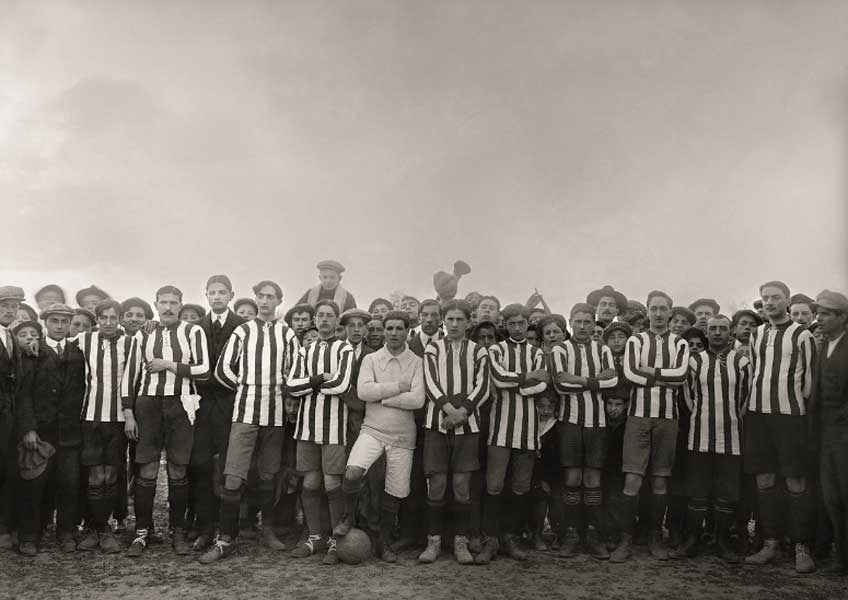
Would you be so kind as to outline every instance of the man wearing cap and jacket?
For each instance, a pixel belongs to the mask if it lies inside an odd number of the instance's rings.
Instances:
[[[845,334],[848,323],[848,299],[841,293],[825,290],[816,297],[818,324],[827,339],[815,369],[811,406],[815,427],[820,433],[821,446],[820,459],[820,483],[822,496],[833,525],[837,548],[837,560],[827,571],[844,576],[848,575],[848,339]]]
[[[16,286],[1,286],[0,291],[0,549],[12,549],[11,533],[13,509],[13,483],[16,478],[14,474],[16,469],[14,449],[14,421],[15,399],[20,385],[21,375],[21,355],[8,328],[17,318],[17,312],[25,296],[23,290]]]
[[[50,444],[56,450],[43,473],[32,479],[22,478],[18,499],[20,554],[33,557],[37,552],[47,515],[42,514],[42,498],[49,483],[55,483],[57,518],[56,536],[63,552],[73,552],[77,549],[74,535],[80,516],[80,451],[82,440],[80,416],[85,392],[85,359],[78,346],[66,339],[74,310],[65,304],[55,304],[43,310],[40,316],[45,324],[47,336],[40,344],[37,357],[27,357],[16,415],[16,424],[22,436],[21,444],[27,452],[37,451],[42,442]]]
[[[320,284],[309,289],[299,300],[297,304],[308,304],[315,307],[319,300],[332,300],[339,308],[343,312],[356,307],[356,302],[354,298],[340,283],[345,267],[336,260],[325,260],[318,263]]]

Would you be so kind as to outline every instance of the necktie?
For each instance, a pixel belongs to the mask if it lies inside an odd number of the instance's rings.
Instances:
[[[63,344],[62,342],[59,342],[56,349],[58,355],[60,359],[63,358],[64,351]]]
[[[10,358],[14,355],[13,348],[14,350],[13,342],[11,334],[7,328],[5,331],[4,341],[6,350]]]
[[[213,329],[216,334],[220,333],[222,329],[222,324],[220,319],[216,319],[213,325]]]

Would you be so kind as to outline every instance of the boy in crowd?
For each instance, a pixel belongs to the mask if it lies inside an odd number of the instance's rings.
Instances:
[[[530,517],[531,539],[534,549],[545,552],[548,548],[543,536],[546,516],[555,537],[562,523],[563,500],[562,485],[562,471],[560,464],[556,409],[558,401],[556,394],[544,393],[537,398],[536,405],[539,417],[540,447],[534,469],[532,484],[532,509]]]
[[[96,319],[95,314],[85,309],[79,308],[74,310],[74,315],[71,321],[68,333],[68,338],[73,338],[83,332],[90,332],[94,328]]]
[[[319,284],[311,288],[298,300],[298,304],[309,304],[315,308],[320,300],[332,300],[341,311],[345,311],[356,307],[355,297],[345,289],[341,284],[345,267],[336,260],[323,260],[316,265],[319,272]]]
[[[447,338],[432,341],[426,346],[424,375],[427,392],[425,424],[424,470],[428,478],[427,509],[428,533],[428,546],[419,557],[419,562],[432,563],[437,559],[441,551],[446,491],[448,486],[448,475],[452,473],[451,488],[453,492],[454,554],[459,564],[470,564],[475,561],[468,549],[468,534],[471,506],[470,485],[471,473],[479,468],[479,441],[478,408],[489,396],[489,355],[483,347],[467,339],[466,335],[470,321],[471,307],[464,301],[450,300],[444,306],[444,324]]]
[[[294,332],[301,344],[303,343],[303,334],[312,326],[314,315],[314,308],[309,304],[297,304],[285,313],[284,320]]]
[[[144,328],[148,321],[153,319],[153,312],[151,306],[143,299],[137,297],[133,297],[124,301],[121,305],[121,324],[126,334],[131,337],[135,335],[140,329]]]
[[[799,293],[793,295],[789,300],[788,307],[790,318],[793,322],[797,323],[807,328],[811,325],[816,316],[817,306],[814,300],[805,294]]]
[[[206,312],[201,305],[188,303],[183,305],[178,316],[179,320],[191,323],[197,323],[205,316]]]
[[[404,295],[400,302],[399,309],[407,313],[409,320],[409,330],[411,334],[417,330],[419,325],[419,315],[421,302],[416,298],[409,295]]]
[[[75,298],[79,307],[87,310],[92,313],[99,302],[110,298],[109,294],[92,284],[90,287],[82,289],[76,293]]]
[[[54,304],[44,309],[40,314],[48,335],[40,344],[37,356],[28,358],[16,408],[16,423],[22,438],[22,445],[27,455],[37,453],[50,459],[41,473],[30,473],[25,466],[29,461],[19,459],[21,479],[18,492],[19,540],[19,552],[25,556],[36,556],[46,522],[52,520],[52,514],[42,514],[44,507],[42,501],[46,489],[55,486],[57,515],[56,536],[63,553],[76,551],[75,530],[80,518],[80,448],[82,441],[80,417],[85,391],[85,362],[82,353],[77,346],[66,339],[71,320],[74,315],[73,309],[63,304]],[[51,512],[53,503],[47,502]]]
[[[739,498],[741,467],[741,417],[749,390],[749,361],[744,355],[732,349],[731,338],[731,322],[728,317],[718,314],[708,319],[706,329],[709,345],[706,351],[690,354],[688,385],[686,389],[686,401],[691,414],[686,457],[687,491],[688,499],[685,541],[669,555],[673,558],[687,558],[697,555],[702,523],[706,517],[708,506],[712,500],[717,530],[717,549],[719,557],[730,562],[738,562],[737,557],[730,544],[729,536]]]
[[[585,543],[587,550],[593,558],[609,559],[609,553],[597,533],[602,520],[601,513],[602,508],[601,473],[605,462],[607,446],[606,416],[602,392],[616,388],[618,377],[611,350],[592,339],[595,324],[593,306],[583,303],[574,305],[570,314],[572,338],[553,348],[551,355],[552,375],[555,389],[561,396],[559,413],[560,427],[559,451],[564,483],[563,495],[564,513],[560,557],[568,558],[576,556],[584,527],[580,517],[584,514],[588,517]]]
[[[249,298],[240,298],[235,301],[233,305],[233,309],[234,313],[245,321],[250,321],[256,318],[258,311],[258,307],[255,301]]]
[[[386,456],[385,485],[379,506],[377,555],[386,562],[397,562],[397,555],[390,549],[389,542],[401,502],[410,492],[410,476],[415,445],[416,429],[413,411],[424,406],[425,392],[422,361],[406,347],[409,329],[407,312],[391,311],[385,316],[386,346],[363,359],[358,387],[358,395],[366,403],[365,418],[360,434],[352,448],[346,469],[343,485],[345,496],[344,516],[333,532],[335,537],[346,536],[353,524],[364,476],[379,457]]]
[[[384,345],[384,327],[381,319],[372,318],[367,325],[367,331],[366,342],[372,350],[378,350]]]
[[[626,387],[619,385],[612,390],[604,393],[607,422],[607,430],[608,444],[602,479],[603,497],[605,501],[604,508],[604,521],[603,534],[608,550],[612,550],[620,543],[621,529],[616,517],[621,514],[621,505],[624,501],[623,491],[624,485],[624,475],[622,471],[622,458],[629,400],[629,392]],[[623,372],[619,372],[619,378],[624,379]]]
[[[49,284],[44,286],[36,292],[34,296],[37,308],[40,311],[54,304],[66,304],[66,298],[64,290],[59,286],[55,284]]]
[[[695,326],[696,320],[695,312],[686,307],[680,306],[676,306],[672,308],[669,330],[676,335],[680,336],[688,329]]]
[[[494,387],[493,404],[491,411],[486,480],[487,492],[483,506],[483,530],[487,537],[483,549],[475,558],[475,563],[486,564],[497,555],[499,548],[498,536],[503,535],[504,549],[511,558],[522,561],[528,558],[526,552],[520,548],[516,539],[527,520],[528,508],[527,494],[530,490],[535,454],[539,447],[539,425],[535,405],[535,396],[545,391],[550,378],[545,366],[544,352],[527,342],[527,309],[521,304],[511,304],[504,308],[502,314],[509,337],[489,349],[492,378]],[[512,495],[501,498],[509,467],[511,470]]]
[[[652,532],[650,542],[651,556],[664,561],[669,557],[662,540],[662,525],[667,506],[668,478],[672,475],[678,427],[675,389],[684,385],[688,368],[689,350],[687,343],[667,329],[673,302],[665,292],[656,290],[649,293],[647,303],[650,319],[650,330],[629,337],[625,351],[624,366],[625,377],[633,383],[624,443],[623,470],[625,474],[624,497],[619,523],[622,529],[622,540],[611,556],[612,562],[623,562],[630,558],[634,521],[643,480],[650,464],[652,496],[651,509]]]
[[[734,349],[743,353],[747,356],[750,350],[750,339],[751,335],[762,322],[759,316],[755,311],[747,309],[742,309],[733,314],[731,325],[734,338]]]
[[[297,441],[296,459],[298,472],[304,474],[302,504],[309,532],[307,540],[292,551],[292,556],[302,558],[313,554],[321,537],[321,508],[322,486],[328,501],[332,529],[339,523],[344,507],[344,496],[341,486],[346,464],[346,441],[348,409],[342,398],[350,385],[354,355],[352,345],[337,338],[335,334],[340,314],[338,306],[332,300],[319,300],[315,306],[315,322],[320,336],[319,340],[300,350],[287,380],[289,395],[301,398],[296,435]],[[335,539],[332,535],[328,541],[328,549],[323,561],[327,565],[338,564]]]
[[[253,288],[259,312],[256,319],[238,326],[227,341],[215,370],[216,380],[236,393],[226,452],[220,518],[220,532],[213,547],[200,558],[203,564],[213,563],[233,553],[239,529],[239,510],[242,494],[254,456],[257,472],[256,497],[263,514],[262,540],[273,550],[285,550],[285,546],[276,536],[273,529],[274,484],[282,456],[285,376],[299,347],[295,334],[286,324],[275,318],[276,310],[282,300],[282,290],[274,281],[258,282]]]
[[[210,369],[205,334],[200,326],[179,321],[178,316],[182,303],[182,292],[174,286],[164,286],[155,293],[160,325],[150,332],[139,331],[133,339],[131,352],[121,383],[126,435],[131,440],[137,442],[135,460],[140,467],[135,489],[136,535],[127,552],[127,556],[136,557],[141,555],[147,547],[149,534],[153,529],[153,507],[161,453],[164,447],[167,453],[169,519],[172,530],[172,545],[176,554],[188,554],[191,550],[184,531],[188,496],[187,466],[190,460],[194,434],[194,417],[200,399],[195,393],[195,381],[209,378]]]

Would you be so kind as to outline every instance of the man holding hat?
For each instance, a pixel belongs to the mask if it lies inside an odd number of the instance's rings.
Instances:
[[[817,321],[827,340],[817,365],[813,391],[817,428],[821,433],[820,483],[822,496],[833,525],[837,546],[837,560],[830,571],[844,576],[848,575],[848,338],[845,334],[848,326],[848,298],[843,294],[825,289],[816,297]]]
[[[595,290],[588,294],[586,302],[595,308],[596,312],[596,320],[602,323],[604,327],[608,326],[619,314],[623,314],[628,309],[628,302],[626,298],[622,293],[617,291],[611,286],[607,285],[600,289]]]
[[[714,299],[708,298],[701,298],[689,305],[689,309],[694,313],[695,317],[694,327],[705,331],[709,319],[720,312],[720,306]]]
[[[65,304],[54,304],[43,310],[40,316],[45,325],[47,336],[40,344],[37,356],[29,358],[30,366],[21,387],[16,414],[17,427],[22,436],[21,444],[28,452],[36,451],[44,441],[56,450],[43,473],[29,480],[23,479],[18,497],[20,553],[26,556],[36,555],[48,514],[42,514],[42,498],[48,485],[55,484],[57,517],[56,536],[63,553],[76,551],[75,530],[80,518],[80,451],[82,440],[80,418],[85,392],[85,359],[77,345],[66,340],[74,310]]]
[[[298,304],[305,303],[315,307],[319,300],[331,300],[343,311],[356,307],[355,299],[340,283],[345,267],[336,260],[323,260],[317,264],[319,274],[320,284],[308,290],[299,300]]]
[[[98,303],[111,297],[106,292],[94,285],[79,290],[75,296],[78,306],[87,310],[93,313]]]
[[[66,303],[66,299],[64,290],[56,284],[48,284],[35,293],[35,298],[36,304],[39,310],[42,310],[53,304],[59,303],[64,304]]]
[[[14,459],[12,454],[13,448],[14,415],[15,397],[19,388],[21,376],[21,357],[9,328],[16,319],[19,308],[25,296],[23,290],[16,286],[1,286],[0,291],[0,548],[8,549],[12,547],[10,534],[13,496],[12,485],[15,478],[11,468]]]

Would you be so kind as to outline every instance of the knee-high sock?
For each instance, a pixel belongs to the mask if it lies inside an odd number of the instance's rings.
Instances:
[[[238,538],[239,528],[239,514],[242,495],[241,489],[235,490],[231,490],[224,488],[221,492],[219,527],[221,535],[228,536],[232,539]]]
[[[342,485],[342,490],[344,494],[344,499],[342,515],[342,520],[350,520],[351,524],[356,519],[357,511],[357,507],[361,493],[364,488],[364,482],[362,477],[354,480],[344,478]]]
[[[427,501],[427,509],[428,535],[436,535],[441,536],[444,530],[444,518],[445,500],[432,500],[428,498]]]
[[[326,492],[330,515],[330,527],[331,529],[338,525],[344,511],[344,506],[345,502],[344,495],[341,485]]]
[[[380,539],[383,544],[388,544],[391,538],[392,533],[394,529],[401,503],[401,499],[384,491],[382,496],[381,509],[380,532]]]
[[[652,494],[651,511],[651,518],[652,516],[651,530],[656,534],[662,531],[663,522],[668,504],[668,496],[665,494]]]
[[[321,511],[322,495],[321,490],[315,490],[304,488],[301,494],[302,505],[309,535],[322,535]]]
[[[262,515],[262,522],[263,528],[271,528],[274,524],[274,489],[275,483],[274,479],[266,480],[260,479],[257,483],[256,499],[260,507]]]
[[[809,489],[805,489],[803,492],[799,493],[788,492],[790,519],[790,527],[789,531],[792,542],[797,543],[811,543],[814,533],[814,524],[815,520],[812,501]]]
[[[469,531],[470,520],[472,505],[470,499],[466,502],[454,501],[453,508],[454,534],[458,536],[467,536]]]
[[[524,530],[527,520],[528,495],[524,494],[517,494],[513,493],[508,496],[508,500],[509,526],[505,528],[507,533],[520,537]]]
[[[501,513],[502,498],[501,494],[491,494],[487,492],[483,506],[482,522],[483,534],[486,536],[497,538],[501,533],[500,529],[501,525],[500,521]]]
[[[586,511],[587,521],[587,525],[594,527],[597,531],[601,529],[602,519],[602,509],[603,499],[601,487],[593,488],[584,487],[583,492],[583,504]]]
[[[201,532],[205,532],[211,530],[214,519],[216,506],[218,503],[213,490],[212,469],[200,467],[192,467],[190,472],[192,473],[191,479],[192,499],[194,507],[195,519],[195,529]]]
[[[579,525],[581,505],[582,500],[581,487],[577,486],[565,486],[563,489],[563,501],[564,507],[563,526],[568,529],[577,529]]]
[[[153,506],[156,489],[156,479],[150,479],[137,477],[135,487],[135,504],[136,526],[137,530],[145,529],[152,532],[153,526]]]
[[[108,515],[104,514],[107,510],[111,512],[112,506],[105,504],[113,499],[106,500],[105,495],[105,486],[88,484],[86,498],[90,520],[90,529],[101,534],[105,529],[108,521]]]
[[[180,530],[184,528],[189,489],[188,480],[185,476],[179,479],[168,478],[168,485],[169,517],[169,525],[176,530]]]
[[[780,539],[782,531],[781,522],[781,494],[779,488],[775,485],[770,487],[758,489],[759,524],[763,537],[767,539]]]
[[[697,498],[693,497],[688,500],[687,506],[686,527],[685,531],[687,535],[692,536],[696,535],[700,530],[706,516],[708,506],[708,502],[707,498]]]
[[[615,518],[622,533],[632,536],[635,528],[635,520],[639,505],[639,496],[631,496],[623,493]]]

